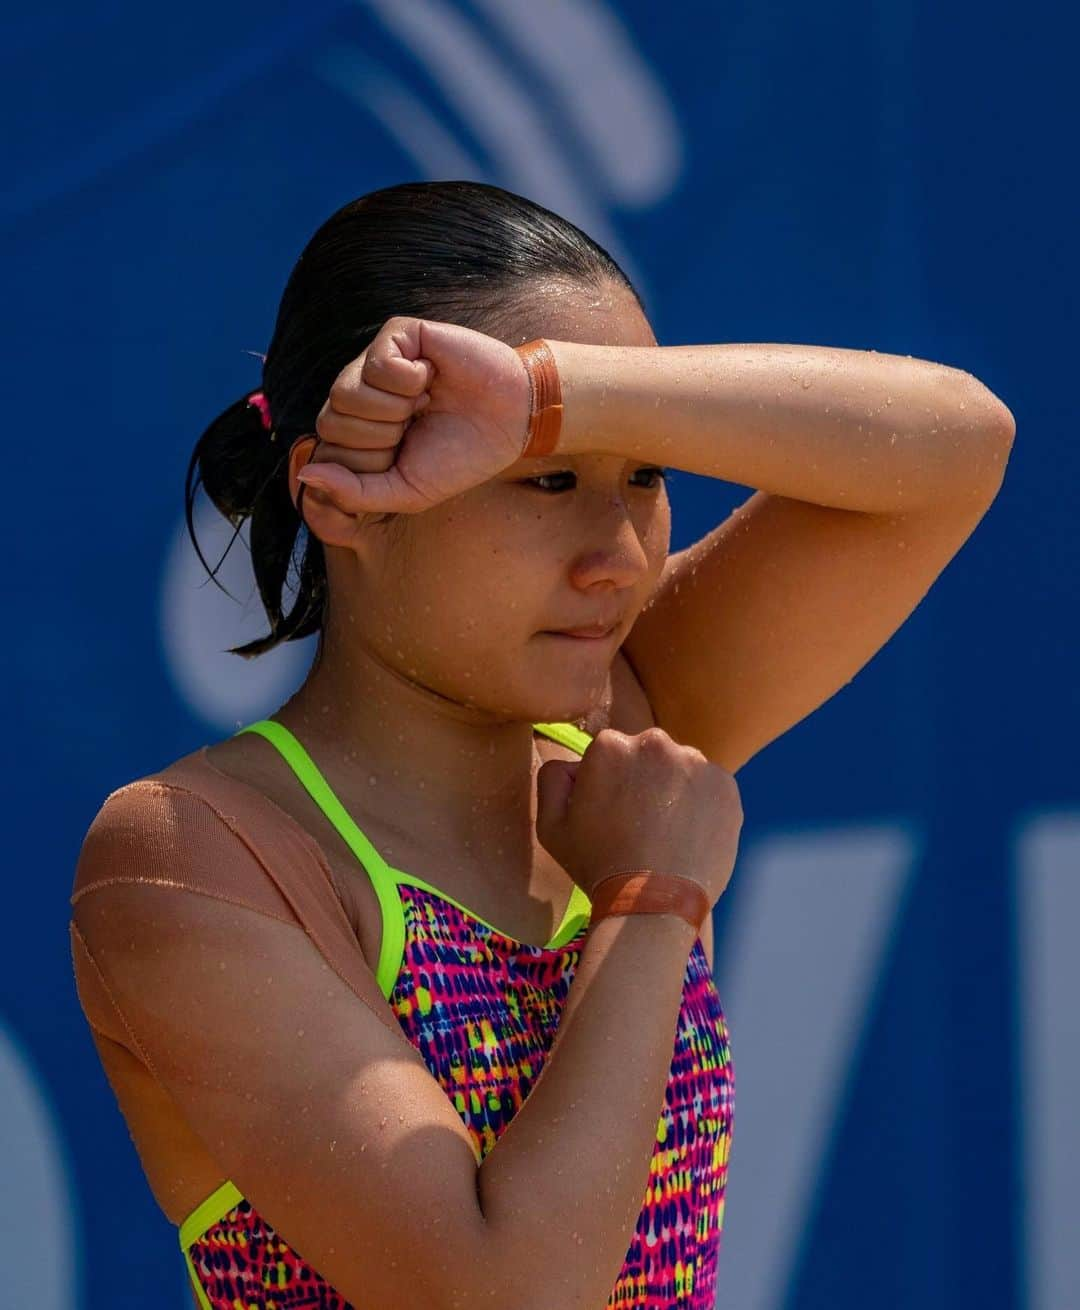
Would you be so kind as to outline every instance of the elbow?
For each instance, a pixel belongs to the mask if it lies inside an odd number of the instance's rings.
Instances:
[[[979,470],[985,476],[991,498],[996,497],[1001,488],[1012,449],[1016,430],[1015,420],[1010,410],[994,397],[994,416],[987,426],[984,451],[979,460]]]
[[[996,497],[1002,485],[1014,442],[1016,427],[1015,419],[1008,407],[996,400],[996,414],[990,429],[987,442],[988,454],[986,461],[989,465],[991,494]]]
[[[1011,447],[1016,433],[1016,421],[1009,407],[986,385],[969,373],[961,372],[963,381],[960,408],[965,411],[970,424],[984,434],[988,443],[993,443],[1007,452]]]
[[[963,393],[960,402],[965,427],[969,430],[973,455],[967,480],[970,490],[992,501],[1000,490],[1015,438],[1016,421],[1009,407],[988,387],[970,374],[964,372]]]
[[[1016,430],[1015,418],[1008,406],[992,393],[988,392],[991,412],[988,419],[989,438],[1001,447],[1006,457],[1011,450],[1014,441]]]

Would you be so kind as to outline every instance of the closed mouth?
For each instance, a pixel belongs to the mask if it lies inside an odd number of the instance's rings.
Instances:
[[[548,631],[543,635],[552,635],[580,640],[604,641],[614,634],[618,625],[616,624],[605,630],[598,632],[589,629],[577,630],[560,630]]]

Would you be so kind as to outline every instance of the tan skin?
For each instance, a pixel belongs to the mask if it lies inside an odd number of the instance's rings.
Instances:
[[[923,361],[829,348],[743,343],[604,355],[606,347],[655,346],[655,337],[630,294],[615,286],[596,291],[537,287],[506,340],[512,346],[543,336],[554,349],[567,400],[558,459],[518,461],[466,492],[385,525],[333,498],[305,492],[304,517],[326,547],[330,601],[322,658],[299,690],[274,716],[296,733],[368,836],[391,864],[431,881],[508,934],[533,945],[548,941],[568,902],[572,881],[535,839],[536,775],[541,761],[579,757],[532,731],[532,722],[577,721],[594,735],[605,725],[635,734],[654,724],[732,772],[846,684],[899,627],[974,529],[997,492],[1016,426],[1007,408],[970,375]],[[364,871],[270,743],[248,733],[207,748],[213,763],[267,795],[309,832],[325,853],[366,959],[375,969],[381,936],[379,903]],[[659,462],[760,490],[696,544],[671,554],[667,492],[646,471]],[[178,1121],[165,1141],[147,1146],[165,1212],[178,1223],[222,1180],[218,1163]],[[541,630],[605,619],[621,616],[616,641],[578,648],[540,635]],[[573,490],[557,494],[518,482],[554,468],[574,471]],[[341,446],[319,454],[359,472],[360,448],[342,428]],[[298,499],[297,472],[312,457],[311,442],[302,440],[290,453],[289,492]],[[700,937],[711,964],[713,946],[708,918]]]
[[[338,796],[388,863],[430,881],[511,936],[538,946],[548,940],[560,921],[574,884],[536,838],[536,772],[546,759],[578,760],[576,753],[532,731],[533,722],[576,721],[593,735],[606,725],[633,734],[656,723],[647,698],[628,662],[617,649],[656,586],[669,553],[671,515],[666,489],[647,463],[607,454],[578,454],[562,462],[577,474],[574,494],[553,494],[567,479],[522,485],[538,471],[536,459],[518,460],[495,477],[418,514],[400,514],[391,523],[360,523],[308,487],[303,498],[304,519],[325,545],[330,599],[320,658],[300,689],[273,715],[300,738]],[[212,763],[262,790],[306,828],[324,849],[369,965],[378,960],[380,914],[377,898],[353,855],[271,745],[253,733],[210,746]],[[524,309],[509,345],[541,337],[606,345],[655,346],[656,337],[633,297],[617,286],[600,293],[563,287]],[[544,630],[584,625],[621,615],[619,635],[609,643],[570,643],[543,635]],[[297,501],[297,472],[311,456],[311,443],[300,442],[290,455],[289,487]]]
[[[379,525],[353,474],[388,470],[386,436],[429,382],[398,358],[393,378],[353,379],[317,421],[325,448],[303,439],[290,451],[289,486],[296,502],[298,472],[309,459],[333,494],[305,493],[304,518],[327,548],[330,594],[324,658],[278,717],[296,732],[368,835],[392,864],[432,881],[509,934],[536,945],[547,940],[569,898],[570,881],[535,841],[535,777],[540,761],[574,755],[531,733],[530,723],[577,719],[593,735],[604,725],[635,734],[654,723],[732,773],[847,684],[908,617],[981,520],[1000,487],[1016,427],[1009,409],[970,373],[928,361],[839,348],[767,343],[723,343],[659,349],[634,297],[617,284],[594,289],[544,283],[531,287],[507,345],[544,337],[554,354],[566,400],[557,456],[504,464],[496,476],[468,480],[487,452],[515,451],[528,411],[527,382],[482,332],[460,349],[478,353],[432,408],[441,433],[438,471],[406,440],[389,509],[420,500],[419,511]],[[370,882],[271,746],[244,736],[213,748],[214,761],[265,790],[305,825],[327,852],[369,962],[378,956],[379,912]],[[759,489],[698,543],[669,554],[670,513],[665,490],[651,487],[656,462]],[[556,644],[540,631],[617,617],[620,628],[607,648]],[[520,484],[521,478],[569,470],[573,490],[554,494]],[[466,491],[440,500],[423,490],[440,476]],[[394,506],[408,464],[412,494]],[[706,919],[701,942],[712,961],[711,922]],[[448,378],[455,370],[454,346],[443,358]]]

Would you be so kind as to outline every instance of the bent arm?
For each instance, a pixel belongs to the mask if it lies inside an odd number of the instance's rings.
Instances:
[[[89,1019],[143,1062],[232,1183],[289,1245],[349,1302],[391,1310],[439,1310],[485,1303],[592,1310],[605,1302],[629,1248],[645,1194],[694,929],[674,915],[608,919],[591,928],[546,1066],[522,1107],[482,1163],[466,1125],[387,1007],[369,970],[367,998],[345,983],[279,899],[265,896],[265,872],[247,847],[223,825],[208,848],[191,839],[209,827],[203,801],[185,793],[169,799],[168,823],[131,793],[104,807],[84,845],[71,925],[84,970],[79,991]],[[191,890],[213,868],[217,892]],[[632,1068],[636,1077],[613,1080],[612,1071]]]
[[[610,346],[548,341],[559,371],[563,397],[562,425],[557,451],[544,459],[557,465],[559,455],[600,451],[658,463],[812,503],[849,510],[898,513],[985,495],[1000,484],[1016,426],[1010,410],[982,383],[962,369],[911,357],[833,347],[759,343],[642,347]]]

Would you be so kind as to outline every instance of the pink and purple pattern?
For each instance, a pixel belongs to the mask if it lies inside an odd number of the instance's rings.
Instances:
[[[494,1145],[538,1079],[552,1044],[585,938],[585,928],[561,947],[540,948],[508,938],[441,896],[409,883],[398,883],[406,928],[403,959],[389,1000],[401,1026],[463,1119],[481,1160]],[[627,1254],[606,1306],[611,1310],[713,1310],[728,1161],[733,1126],[734,1080],[725,1017],[700,939],[694,945],[687,966],[670,1070],[643,1204]],[[354,1310],[341,1296],[277,1236],[246,1201],[241,1201],[188,1246],[188,1253],[210,1310],[233,1310],[237,1304]]]

